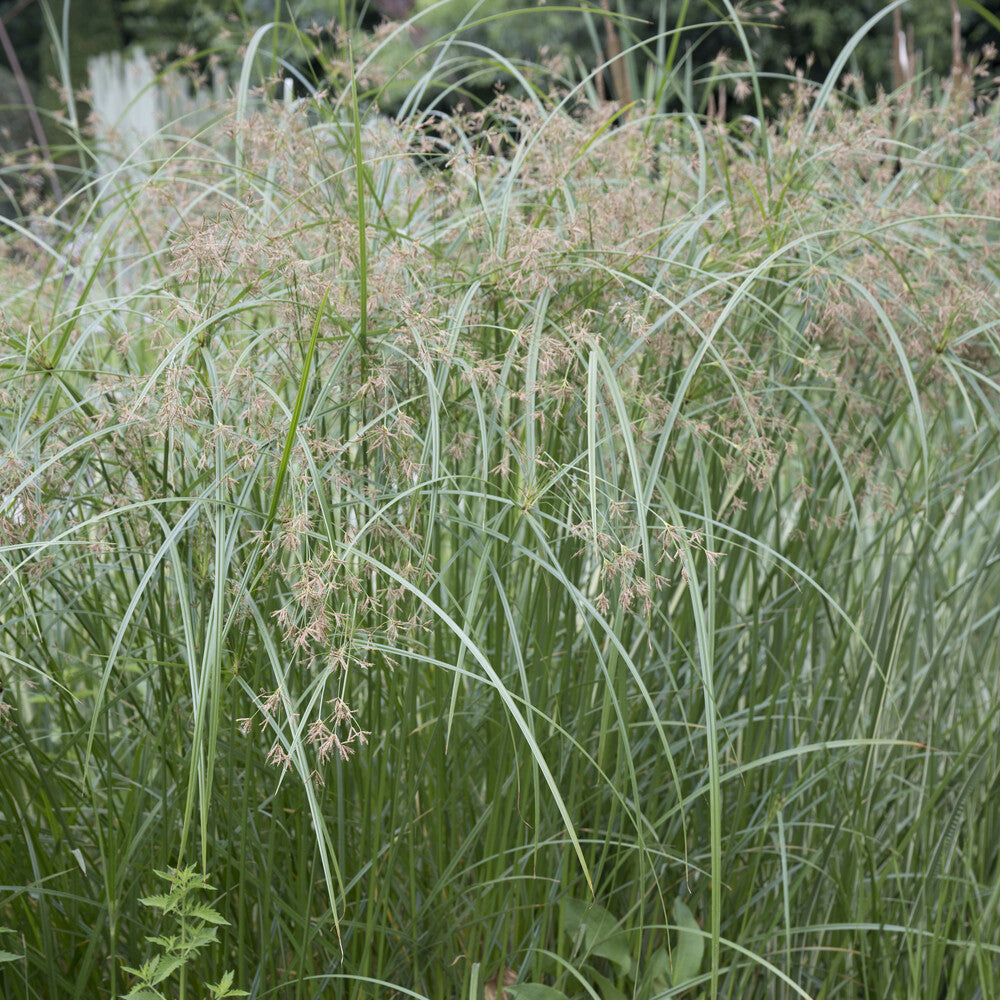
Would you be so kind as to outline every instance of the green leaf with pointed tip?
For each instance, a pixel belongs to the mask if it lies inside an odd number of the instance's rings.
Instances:
[[[223,917],[220,913],[210,906],[202,904],[200,904],[191,908],[189,916],[196,918],[215,925],[228,925],[229,921]]]
[[[140,898],[140,902],[147,907],[158,908],[165,911],[172,907],[175,901],[173,897],[169,895],[154,895]]]
[[[200,949],[216,942],[217,940],[217,932],[215,928],[206,929],[190,930],[185,934],[181,947],[184,951],[188,952]]]
[[[150,985],[157,985],[165,980],[185,962],[184,957],[162,955],[157,959],[155,968],[147,976]]]
[[[630,974],[632,967],[632,961],[627,932],[621,930],[619,922],[611,913],[597,904],[570,898],[564,904],[567,927],[574,938],[582,927],[586,949],[589,954],[607,958],[619,967],[626,974]]]
[[[627,995],[617,988],[611,980],[592,969],[588,969],[585,976],[590,980],[592,985],[596,987],[598,995],[604,1000],[628,1000]]]
[[[215,985],[209,984],[209,988],[216,994],[227,992],[232,986],[234,975],[234,971],[226,971],[223,975],[219,982]]]
[[[669,977],[670,963],[670,956],[665,948],[656,951],[645,961],[642,978],[638,991],[636,995],[640,1000],[658,995],[669,989],[670,985]]]
[[[678,927],[677,940],[672,956],[671,984],[676,987],[696,977],[699,973],[703,957],[705,940],[700,928],[693,914],[686,904],[678,898],[674,904],[674,915]]]
[[[222,998],[249,996],[247,991],[232,988],[234,977],[234,971],[227,971],[217,984],[209,984],[209,987],[215,1000],[222,1000]]]
[[[514,1000],[568,1000],[565,994],[554,988],[541,984],[527,983],[505,988],[507,993]]]

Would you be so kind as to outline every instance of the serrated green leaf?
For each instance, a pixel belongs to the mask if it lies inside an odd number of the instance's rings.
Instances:
[[[171,905],[173,901],[169,895],[154,895],[140,898],[140,902],[147,907],[157,908],[166,911]]]
[[[125,1000],[164,1000],[163,994],[156,990],[145,986],[136,986],[126,996]]]
[[[0,950],[0,963],[13,962],[23,957],[21,956],[4,950]]]
[[[232,984],[234,977],[234,971],[227,971],[217,984],[209,984],[209,987],[215,1000],[223,1000],[223,998],[247,996],[249,995],[247,991],[232,989]]]
[[[554,988],[545,985],[532,983],[527,983],[506,987],[507,994],[515,1000],[568,1000],[565,994]]]
[[[162,955],[157,959],[155,967],[147,977],[151,985],[156,985],[162,982],[172,974],[179,967],[184,964],[184,958],[177,956]]]
[[[232,985],[234,977],[234,971],[226,971],[223,975],[218,984],[210,985],[210,989],[217,993],[228,991]]]
[[[217,933],[215,927],[212,928],[188,931],[185,936],[181,946],[182,950],[187,953],[197,950],[217,942]]]
[[[677,942],[672,955],[671,985],[676,987],[694,978],[699,974],[704,952],[705,939],[693,914],[684,902],[678,898],[674,904],[674,915],[678,927]]]
[[[134,976],[146,981],[150,979],[155,963],[155,959],[150,959],[145,962],[138,968],[123,966],[123,971],[130,975]]]
[[[203,904],[199,904],[191,908],[188,916],[203,920],[203,922],[219,925],[228,925],[229,921],[223,917],[220,913],[210,906]]]

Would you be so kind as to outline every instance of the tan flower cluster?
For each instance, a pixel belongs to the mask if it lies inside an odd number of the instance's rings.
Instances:
[[[995,268],[985,248],[996,243],[1000,162],[995,114],[956,124],[927,101],[901,111],[885,102],[849,112],[835,101],[817,118],[804,82],[781,117],[761,131],[697,126],[688,116],[616,119],[613,109],[581,110],[503,96],[487,111],[455,117],[432,134],[427,123],[364,122],[357,164],[354,121],[316,106],[267,107],[175,144],[135,191],[110,194],[91,240],[75,258],[16,241],[2,262],[7,274],[32,273],[38,296],[5,305],[3,409],[23,414],[21,438],[5,443],[1,476],[0,544],[23,550],[76,524],[102,560],[114,545],[212,550],[220,510],[230,519],[228,587],[241,650],[280,648],[289,687],[288,719],[317,683],[337,685],[331,711],[310,723],[306,740],[318,769],[366,742],[343,687],[345,676],[450,654],[429,648],[425,630],[439,607],[462,599],[445,580],[479,550],[455,539],[472,525],[483,549],[503,538],[514,560],[519,530],[536,531],[550,545],[573,538],[575,585],[599,612],[649,617],[680,555],[708,568],[719,560],[698,517],[723,518],[779,484],[810,509],[805,523],[841,527],[853,505],[867,503],[873,516],[891,510],[893,487],[871,438],[885,414],[913,402],[930,409],[961,373],[988,379],[996,354]],[[676,494],[674,469],[717,471],[725,486],[716,497]],[[111,512],[139,505],[157,511],[137,527],[110,530]],[[847,413],[829,440],[809,415],[832,405]],[[836,464],[844,489],[817,497],[811,485]],[[290,754],[279,740],[268,759],[286,767]],[[210,571],[192,557],[192,578]]]

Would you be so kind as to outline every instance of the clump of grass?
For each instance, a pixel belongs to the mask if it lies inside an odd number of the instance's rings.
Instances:
[[[574,106],[565,94],[500,97],[488,112],[383,123],[356,100],[256,106],[246,94],[216,128],[173,138],[81,210],[65,241],[27,228],[6,243],[3,266],[0,506],[4,704],[0,921],[17,933],[19,959],[0,966],[4,997],[126,995],[142,962],[155,871],[194,866],[222,888],[216,939],[186,958],[185,976],[263,994],[475,996],[516,979],[565,997],[615,994],[772,997],[986,997],[996,994],[997,688],[997,270],[986,249],[997,236],[997,109],[959,118],[949,104],[912,104],[904,139],[891,99],[859,110],[804,85],[778,122],[743,130],[685,115]],[[418,167],[414,151],[443,153],[447,169]]]

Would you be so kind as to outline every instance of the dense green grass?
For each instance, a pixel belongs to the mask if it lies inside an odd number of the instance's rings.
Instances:
[[[796,91],[780,124],[725,128],[691,115],[585,109],[573,98],[501,98],[487,116],[370,127],[349,92],[330,113],[308,106],[254,107],[244,80],[237,108],[216,128],[153,142],[109,184],[80,192],[68,232],[53,223],[14,233],[3,259],[0,407],[0,639],[6,727],[0,733],[1,996],[14,1000],[126,996],[143,963],[162,953],[177,960],[144,970],[165,997],[202,996],[227,973],[253,997],[490,997],[504,968],[524,998],[991,998],[1000,992],[1000,751],[997,259],[1000,126],[995,105],[970,116],[960,99],[847,109],[830,88]],[[449,165],[418,169],[409,153],[422,144]],[[173,888],[155,873],[194,866]]]

